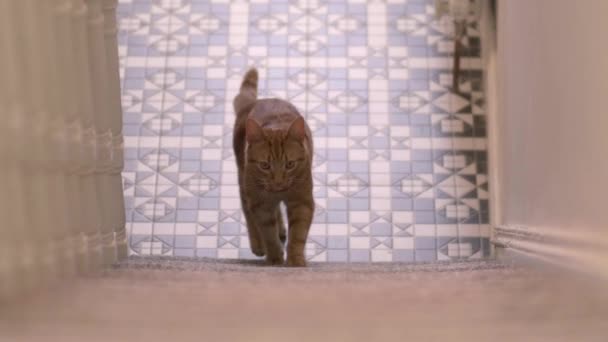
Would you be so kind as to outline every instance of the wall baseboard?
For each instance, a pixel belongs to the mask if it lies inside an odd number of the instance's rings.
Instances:
[[[567,232],[550,229],[543,229],[521,226],[495,226],[492,242],[496,249],[496,255],[499,260],[512,261],[518,263],[544,265],[587,274],[608,280],[608,237],[606,232],[592,232],[581,230]]]

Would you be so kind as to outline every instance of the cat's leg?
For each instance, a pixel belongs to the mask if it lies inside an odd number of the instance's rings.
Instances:
[[[305,246],[309,230],[313,219],[314,211],[314,202],[311,194],[310,198],[287,203],[287,209],[289,224],[287,254],[287,266],[306,266],[305,250]]]
[[[285,244],[287,235],[287,231],[280,208],[280,205],[278,205],[276,211],[277,221],[279,232],[279,238],[282,243]]]
[[[245,216],[246,223],[249,240],[250,244],[250,248],[253,254],[260,257],[265,255],[265,251],[262,242],[258,227],[255,224],[253,216],[249,208],[249,204],[247,200],[247,195],[244,189],[244,180],[242,176],[243,171],[239,169],[238,173],[239,185],[239,191],[241,202],[242,209]]]
[[[267,202],[261,201],[252,201],[249,208],[250,208],[255,225],[258,227],[260,235],[266,254],[266,262],[271,265],[282,265],[284,262],[284,253],[282,244],[279,237],[279,227],[276,212],[276,207],[279,205],[275,203],[271,205]]]
[[[256,225],[252,214],[249,208],[243,192],[241,192],[241,202],[246,221],[247,230],[250,244],[250,248],[253,254],[261,257],[265,255],[264,245],[263,244],[259,229]]]

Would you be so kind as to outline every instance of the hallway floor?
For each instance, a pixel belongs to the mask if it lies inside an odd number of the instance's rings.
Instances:
[[[451,92],[452,72],[453,28],[449,20],[435,20],[433,0],[331,0],[327,1],[305,0],[121,0],[118,8],[126,166],[124,180],[131,254],[223,258],[252,258],[238,201],[235,161],[232,152],[232,101],[242,77],[249,66],[256,66],[261,73],[260,96],[287,98],[306,116],[315,139],[314,172],[317,209],[306,254],[311,261],[346,262],[386,261],[409,262],[482,259],[490,255],[485,111],[478,23],[473,17],[467,22],[459,93]]]
[[[211,341],[446,341],[604,341],[608,333],[608,299],[605,293],[567,281],[558,275],[540,274],[486,261],[444,264],[347,264],[317,263],[306,269],[260,267],[260,263],[204,260],[194,261],[152,258],[134,259],[102,276],[78,280],[74,285],[46,293],[0,310],[0,341],[36,341]]]

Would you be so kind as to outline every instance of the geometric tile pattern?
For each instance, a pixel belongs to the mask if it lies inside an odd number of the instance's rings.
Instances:
[[[478,23],[469,19],[466,29],[459,94],[451,91],[452,73],[453,31],[449,20],[436,21],[432,0],[352,0],[346,1],[286,0],[121,0],[118,12],[124,118],[125,154],[124,189],[126,197],[130,248],[132,254],[227,258],[251,258],[238,192],[235,162],[231,146],[234,115],[231,103],[244,73],[253,64],[260,72],[260,97],[288,98],[306,117],[315,139],[314,191],[317,207],[306,250],[309,260],[346,262],[389,261],[423,262],[441,260],[479,259],[489,256],[489,229],[486,127]]]

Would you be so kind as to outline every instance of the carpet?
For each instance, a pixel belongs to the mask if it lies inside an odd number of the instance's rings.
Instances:
[[[307,268],[267,267],[257,261],[233,261],[205,259],[152,258],[133,258],[99,275],[83,278],[30,297],[0,310],[0,341],[390,341],[513,341],[604,341],[607,335],[608,301],[605,294],[587,281],[577,281],[560,274],[518,268],[493,261],[417,264],[383,263],[377,264],[313,263]]]

